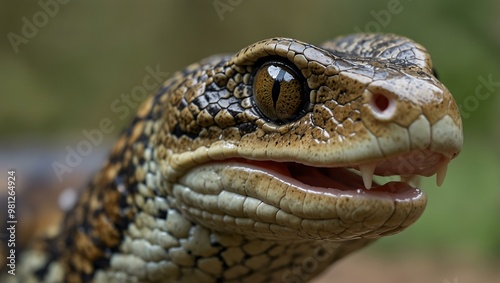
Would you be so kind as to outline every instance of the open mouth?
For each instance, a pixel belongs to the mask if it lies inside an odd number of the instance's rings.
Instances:
[[[424,150],[407,153],[381,160],[342,167],[318,167],[291,162],[258,161],[237,159],[236,162],[246,163],[260,168],[271,174],[276,175],[284,181],[309,191],[334,193],[336,191],[340,193],[360,193],[373,194],[384,192],[400,197],[412,195],[418,190],[418,181],[421,176],[429,176],[436,175],[436,182],[439,187],[444,180],[450,159],[442,154]],[[379,182],[374,182],[374,176],[384,177],[391,176],[400,176],[399,181],[392,180],[384,183],[384,178],[378,178]]]
[[[253,160],[239,157],[210,162],[199,166],[195,166],[185,173],[173,187],[173,194],[183,212],[195,221],[208,221],[211,228],[233,232],[235,228],[238,232],[261,237],[282,238],[338,239],[371,238],[400,232],[417,220],[424,211],[427,199],[425,193],[411,182],[415,177],[436,175],[439,184],[446,174],[446,166],[452,157],[429,150],[410,152],[356,164],[325,163],[319,164],[303,164],[299,158],[295,161]],[[400,176],[401,180],[384,181],[383,176]],[[374,175],[378,182],[373,182]]]

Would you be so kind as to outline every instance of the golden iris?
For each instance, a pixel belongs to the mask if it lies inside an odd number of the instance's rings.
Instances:
[[[282,64],[274,63],[269,63],[263,65],[256,73],[253,83],[254,99],[258,108],[265,116],[274,121],[279,121],[286,122],[295,118],[301,110],[305,100],[304,89],[301,81],[298,75],[290,68]]]

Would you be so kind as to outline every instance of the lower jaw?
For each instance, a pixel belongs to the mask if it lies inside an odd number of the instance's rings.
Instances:
[[[311,239],[348,240],[362,238],[376,238],[382,235],[394,234],[403,230],[417,220],[426,208],[426,196],[422,191],[400,182],[390,182],[381,186],[377,185],[369,190],[365,189],[359,176],[345,168],[321,169],[331,174],[333,169],[339,179],[332,179],[341,185],[323,186],[328,180],[323,176],[310,176],[315,172],[320,175],[325,174],[317,168],[285,163],[254,161],[239,159],[232,159],[206,163],[188,170],[173,188],[173,194],[178,201],[175,205],[193,221],[204,224],[211,229],[257,237],[277,239]],[[353,185],[348,182],[353,182],[359,185]]]

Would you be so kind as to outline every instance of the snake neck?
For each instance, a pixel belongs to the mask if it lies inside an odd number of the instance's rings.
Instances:
[[[179,205],[171,195],[155,195],[151,197],[143,190],[133,197],[135,210],[133,219],[124,230],[121,243],[113,252],[105,268],[96,267],[93,277],[94,282],[110,282],[122,278],[132,279],[138,282],[305,282],[312,278],[334,262],[348,254],[368,244],[374,240],[364,239],[338,242],[319,240],[290,240],[266,239],[239,233],[230,233],[216,230],[191,220],[177,206]]]
[[[306,282],[334,262],[347,254],[368,244],[372,240],[356,240],[343,242],[315,241],[277,241],[247,237],[243,235],[225,233],[212,230],[186,220],[177,221],[182,218],[177,210],[171,209],[165,219],[158,219],[151,221],[138,220],[128,228],[125,239],[118,252],[111,258],[111,263],[108,269],[95,272],[95,282],[109,282],[117,278],[134,278],[139,282]],[[155,228],[156,224],[164,221],[164,229]],[[138,223],[142,223],[142,227],[137,227]]]

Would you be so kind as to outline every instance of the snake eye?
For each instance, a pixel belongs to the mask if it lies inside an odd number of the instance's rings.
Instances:
[[[303,84],[302,77],[293,69],[280,62],[269,62],[262,65],[257,71],[254,77],[253,84],[254,99],[257,106],[261,112],[271,120],[285,122],[295,118],[303,108],[305,101],[305,91]]]

